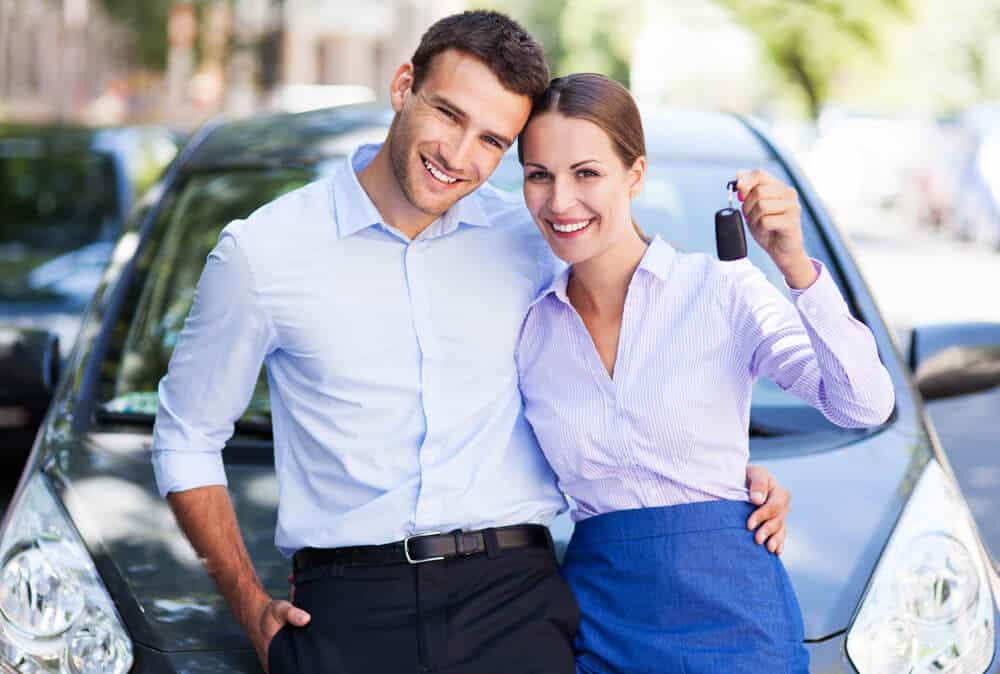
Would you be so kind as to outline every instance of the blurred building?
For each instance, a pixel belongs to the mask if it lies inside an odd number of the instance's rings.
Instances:
[[[110,21],[91,0],[0,0],[0,116],[33,119],[69,118],[100,122],[119,113],[122,102],[117,92],[121,79],[128,71],[128,31]]]
[[[371,87],[382,101],[388,96],[388,82],[398,66],[410,58],[424,31],[437,19],[463,9],[464,0],[369,0],[360,3],[326,2],[319,0],[286,0],[285,45],[281,81],[290,84],[351,84]]]
[[[408,60],[424,32],[435,20],[465,8],[465,0],[370,0],[360,3],[347,3],[340,0],[236,0],[233,27],[237,44],[254,45],[242,55],[237,48],[231,60],[227,86],[227,111],[241,114],[264,108],[302,109],[328,101],[354,101],[367,97],[387,101],[389,82],[398,65]],[[336,90],[330,85],[342,85]]]
[[[398,65],[408,59],[426,28],[440,17],[464,9],[465,0],[369,0],[355,4],[340,0],[169,0],[170,11],[164,34],[169,36],[164,74],[149,72],[130,62],[129,48],[137,37],[129,25],[115,22],[104,14],[96,0],[0,0],[0,117],[24,119],[63,119],[95,123],[116,123],[139,117],[192,127],[219,111],[240,115],[277,107],[295,109],[365,99],[387,100],[389,80]]]
[[[643,5],[646,13],[643,27],[636,36],[633,46],[630,79],[632,92],[641,103],[667,102],[673,104],[741,112],[749,112],[762,100],[765,88],[760,79],[760,48],[754,35],[734,21],[727,12],[712,2],[685,0],[654,0]]]

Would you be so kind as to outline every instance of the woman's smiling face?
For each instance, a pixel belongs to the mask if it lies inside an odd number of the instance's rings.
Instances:
[[[631,220],[630,199],[641,186],[645,165],[642,157],[631,166],[625,165],[608,134],[596,124],[584,119],[569,117],[557,112],[545,112],[530,121],[521,139],[524,167],[524,196],[527,207],[555,254],[570,264],[582,262],[603,253],[627,236],[636,236]]]

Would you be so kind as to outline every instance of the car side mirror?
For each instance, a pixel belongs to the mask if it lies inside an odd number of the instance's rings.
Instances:
[[[47,408],[58,380],[60,363],[59,339],[56,335],[43,331],[13,328],[0,328],[0,403],[5,411],[11,412],[20,410],[35,418]],[[9,421],[0,425],[21,425]]]
[[[909,364],[919,390],[925,400],[932,400],[969,394],[987,390],[1000,385],[1000,323],[965,323],[922,326],[913,329],[910,341]]]

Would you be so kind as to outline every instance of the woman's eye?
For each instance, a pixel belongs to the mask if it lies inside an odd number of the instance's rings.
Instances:
[[[588,177],[596,177],[600,175],[596,171],[589,169],[582,169],[577,172],[577,176],[585,178]]]
[[[543,171],[536,171],[528,174],[527,179],[533,181],[538,181],[543,180],[547,178],[549,174]]]

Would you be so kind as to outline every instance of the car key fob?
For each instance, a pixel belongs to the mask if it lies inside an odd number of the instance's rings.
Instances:
[[[719,210],[715,216],[715,228],[717,248],[717,253],[720,260],[727,261],[740,259],[747,257],[747,246],[741,210],[733,208],[733,197],[736,191],[736,181],[730,181],[727,185],[727,190],[729,197],[729,207]]]

